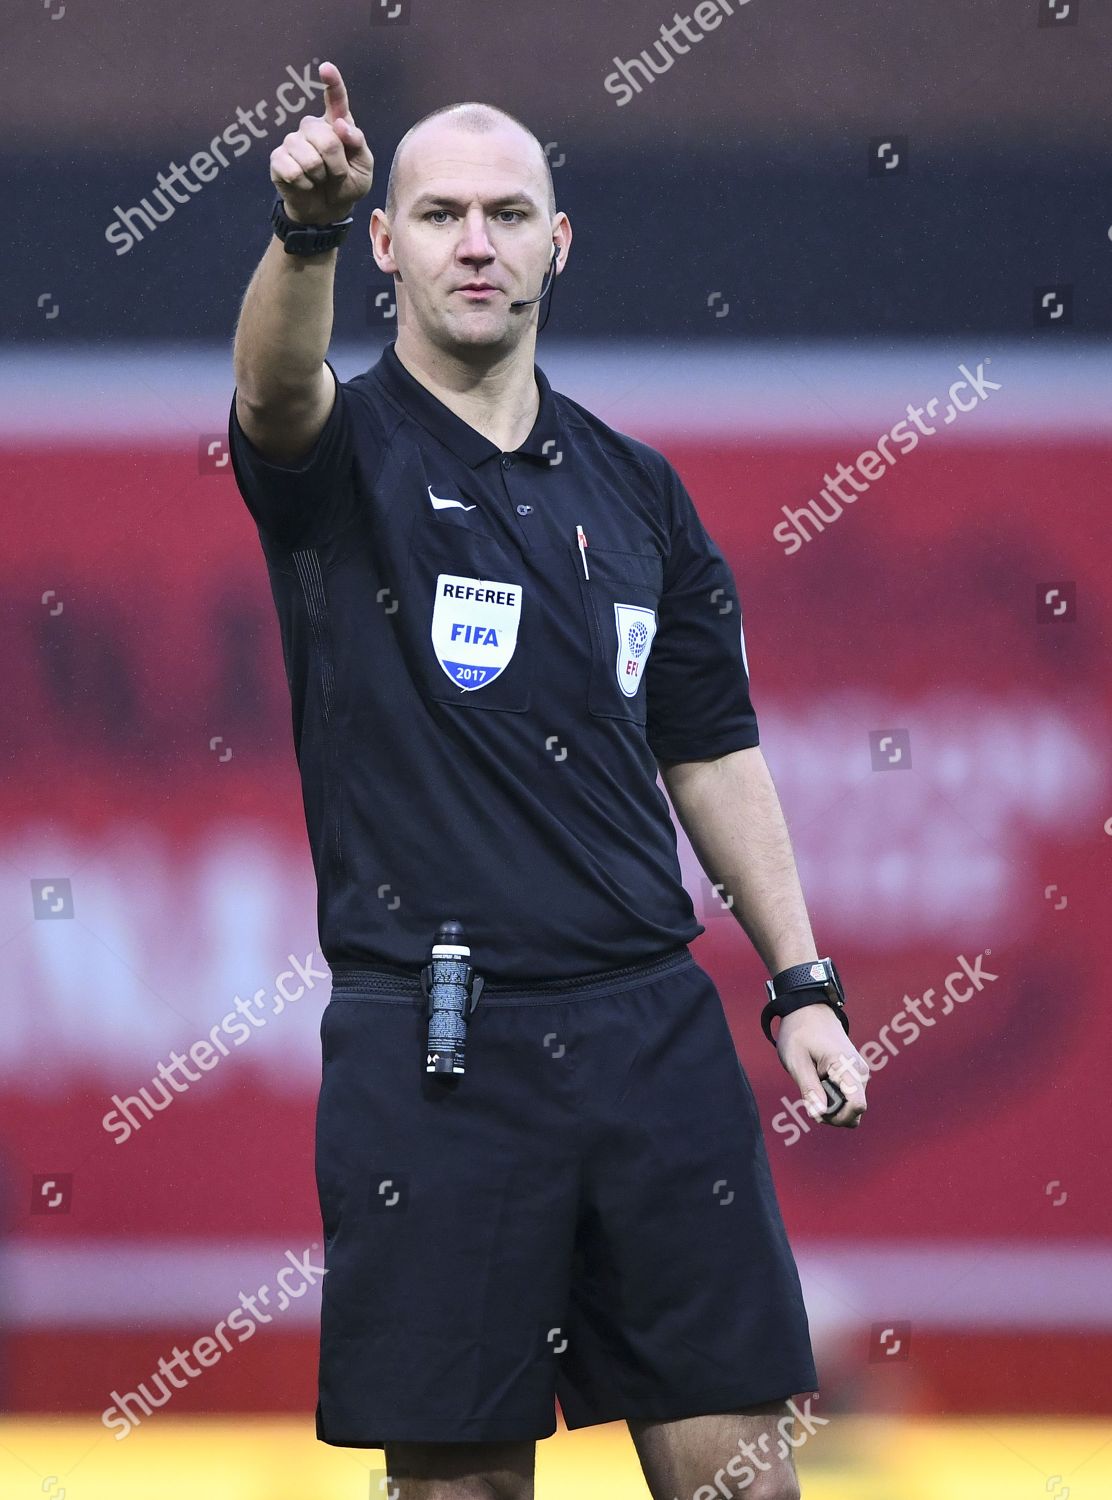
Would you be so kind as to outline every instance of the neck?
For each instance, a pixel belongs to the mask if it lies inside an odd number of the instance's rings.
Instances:
[[[442,403],[504,451],[516,449],[531,433],[541,403],[534,373],[535,337],[523,339],[512,349],[443,350],[402,330],[398,334],[394,351],[404,367]]]

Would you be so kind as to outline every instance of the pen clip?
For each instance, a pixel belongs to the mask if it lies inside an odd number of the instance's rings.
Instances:
[[[577,523],[576,528],[577,540],[582,560],[585,578],[589,580],[589,574],[586,557],[587,539],[584,531],[582,525]]]

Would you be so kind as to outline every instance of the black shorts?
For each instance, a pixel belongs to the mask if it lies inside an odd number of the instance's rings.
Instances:
[[[569,1429],[629,1418],[664,1420],[723,1411],[818,1390],[798,1274],[777,1204],[755,1100],[737,1056],[717,988],[685,946],[647,963],[553,985],[488,987],[468,1022],[464,1075],[426,1074],[427,1021],[420,993],[375,991],[381,979],[337,969],[321,1025],[323,1073],[316,1128],[316,1169],[325,1243],[317,1437],[340,1446],[381,1447],[387,1442],[535,1441],[556,1432],[555,1396]]]

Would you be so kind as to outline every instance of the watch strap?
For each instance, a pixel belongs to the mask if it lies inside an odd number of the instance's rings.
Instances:
[[[772,1034],[771,1023],[774,1018],[781,1018],[809,1005],[821,1002],[833,1009],[848,1036],[850,1032],[848,1017],[841,1001],[828,995],[825,989],[799,987],[793,994],[775,997],[767,1002],[761,1013],[761,1026],[769,1042],[775,1046],[776,1041]]]
[[[771,1029],[771,1020],[776,1017],[781,1018],[809,1004],[824,1003],[834,1009],[849,1036],[849,1022],[845,1011],[843,986],[833,961],[827,957],[787,967],[765,982],[768,1001],[761,1014],[761,1026],[770,1043],[775,1044]]]
[[[825,986],[828,982],[827,960],[815,960],[795,965],[781,971],[765,984],[771,984],[772,992],[779,994],[816,984]]]
[[[270,219],[274,232],[283,243],[286,253],[304,256],[322,253],[337,247],[343,240],[354,222],[353,216],[349,215],[346,219],[323,225],[301,224],[289,218],[285,211],[282,197],[277,195],[272,209]]]

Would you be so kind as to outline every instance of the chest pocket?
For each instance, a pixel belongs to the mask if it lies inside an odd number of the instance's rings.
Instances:
[[[644,726],[647,716],[647,694],[644,678],[658,624],[658,608],[663,586],[663,563],[658,555],[601,550],[588,546],[586,556],[590,578],[584,578],[582,564],[577,554],[578,579],[591,638],[591,653],[587,705],[592,715],[629,720]]]
[[[493,537],[461,526],[428,521],[415,527],[411,537],[404,608],[414,674],[422,694],[434,702],[522,713],[530,703],[532,632],[535,605],[518,555]]]

